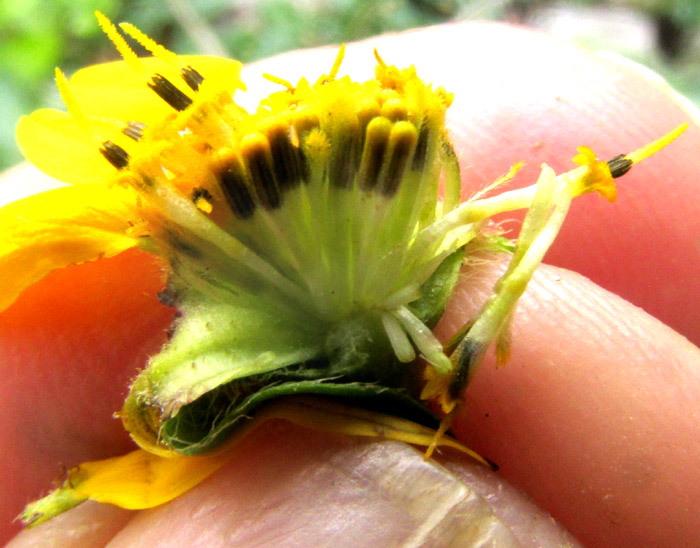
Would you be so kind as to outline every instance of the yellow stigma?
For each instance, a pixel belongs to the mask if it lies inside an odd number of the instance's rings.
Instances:
[[[634,163],[637,163],[661,150],[681,135],[688,127],[688,122],[682,124],[667,134],[653,142],[625,156],[628,159]]]

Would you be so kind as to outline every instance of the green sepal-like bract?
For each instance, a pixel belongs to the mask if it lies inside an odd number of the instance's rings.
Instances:
[[[140,375],[147,379],[149,393],[139,396],[164,408],[175,408],[191,402],[211,390],[234,379],[262,373],[315,358],[323,353],[323,333],[321,327],[310,322],[296,323],[293,317],[285,317],[282,311],[212,301],[193,291],[188,291],[177,303],[182,316],[177,321],[173,337],[161,352],[151,359],[148,368]]]
[[[196,402],[181,409],[177,416],[165,423],[161,431],[161,441],[177,452],[187,455],[201,454],[220,445],[237,426],[253,417],[259,406],[273,399],[296,395],[313,395],[329,397],[334,401],[367,410],[402,418],[435,429],[439,426],[439,421],[427,408],[403,389],[389,388],[378,384],[316,380],[275,383],[275,375],[267,378],[268,384],[264,384],[257,390],[253,392],[238,405],[231,403],[223,410],[217,408],[217,394],[207,395]]]

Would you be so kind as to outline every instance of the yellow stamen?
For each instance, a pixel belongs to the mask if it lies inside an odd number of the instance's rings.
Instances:
[[[262,73],[262,77],[273,83],[278,84],[284,87],[289,91],[294,91],[294,86],[290,82],[284,79],[268,73]]]
[[[424,460],[431,458],[434,452],[441,443],[451,425],[454,416],[454,412],[458,408],[454,405],[451,410],[444,416],[437,431],[435,431],[433,438],[424,455]],[[488,466],[488,463],[479,456],[479,462]]]
[[[337,55],[333,65],[327,78],[330,82],[335,79],[339,71],[341,65],[344,58],[345,52],[345,44],[341,44]]]
[[[212,204],[206,197],[202,196],[197,196],[194,200],[195,205],[198,209],[204,213],[209,214],[212,212],[213,208]]]
[[[383,68],[387,68],[387,64],[386,63],[381,57],[378,52],[377,48],[373,48],[373,54],[378,64]]]

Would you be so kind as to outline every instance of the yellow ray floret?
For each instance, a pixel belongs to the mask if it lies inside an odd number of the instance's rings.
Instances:
[[[113,504],[126,509],[147,509],[166,503],[185,493],[215,472],[232,458],[233,451],[243,438],[263,423],[273,419],[280,419],[306,427],[344,434],[402,441],[421,446],[428,446],[432,443],[442,447],[449,447],[465,453],[488,466],[487,462],[466,447],[447,436],[435,441],[433,430],[403,419],[312,398],[292,397],[269,404],[238,429],[222,448],[205,456],[184,456],[174,453],[157,455],[141,449],[120,457],[84,463],[69,471],[63,485],[44,498],[28,505],[22,515],[22,520],[29,525],[36,525],[87,500]]]
[[[9,204],[0,209],[0,275],[0,311],[10,305],[22,290],[39,280],[55,269],[115,255],[139,244],[141,233],[135,213],[136,195],[128,189],[107,188],[101,185],[82,185],[56,189],[31,196]]]
[[[25,158],[45,173],[60,181],[72,184],[91,183],[103,183],[114,176],[114,168],[103,159],[94,140],[92,127],[96,133],[109,133],[115,131],[115,124],[102,120],[90,120],[91,132],[86,134],[84,126],[68,113],[50,109],[42,109],[21,118],[16,129],[17,142]]]

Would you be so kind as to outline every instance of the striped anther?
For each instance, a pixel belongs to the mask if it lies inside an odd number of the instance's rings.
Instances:
[[[409,122],[402,121],[395,124],[392,129],[389,141],[389,151],[388,166],[385,171],[381,182],[380,191],[387,196],[393,196],[396,192],[403,178],[412,155],[416,147],[418,136],[416,128]]]
[[[358,178],[360,188],[364,190],[370,190],[376,187],[387,148],[392,126],[391,122],[387,118],[381,117],[376,117],[368,123],[366,132],[359,176]]]
[[[280,207],[282,202],[282,197],[275,178],[270,144],[267,138],[261,133],[253,133],[245,137],[241,143],[241,150],[258,202],[266,209],[276,209]]]
[[[173,84],[163,76],[159,74],[155,74],[147,86],[154,91],[167,103],[173,108],[178,111],[182,111],[189,107],[192,103],[192,100]]]
[[[231,210],[235,217],[239,219],[244,220],[252,216],[255,210],[256,205],[250,188],[246,183],[242,168],[237,162],[231,164],[223,171],[219,175],[219,179],[222,191]]]
[[[122,131],[123,134],[136,141],[140,140],[143,135],[143,132],[146,126],[142,123],[137,121],[129,121],[126,126]]]
[[[633,161],[629,159],[624,155],[619,155],[612,159],[607,162],[612,177],[616,178],[620,177],[624,175],[631,169],[633,165]]]
[[[286,126],[279,126],[268,132],[268,138],[276,180],[280,193],[299,185],[303,180],[308,178],[308,168],[304,154],[299,147],[293,145],[288,135]]]
[[[358,168],[360,151],[359,149],[360,141],[359,123],[356,119],[353,121],[349,121],[343,129],[336,129],[333,137],[332,146],[332,152],[329,162],[329,178],[332,185],[339,188],[349,189],[353,185]]]
[[[427,126],[427,121],[424,120],[418,133],[418,138],[412,162],[411,168],[415,171],[421,171],[424,169],[427,155],[430,132]]]
[[[128,166],[130,158],[129,154],[121,147],[111,141],[104,141],[100,148],[100,152],[107,160],[111,164],[116,168],[120,170]]]
[[[191,66],[187,66],[182,68],[180,72],[183,79],[190,89],[194,91],[198,91],[200,86],[204,80],[204,77],[195,69]]]
[[[460,343],[456,352],[458,353],[457,364],[449,384],[448,391],[449,396],[452,400],[456,400],[460,398],[469,380],[471,374],[483,355],[485,349],[483,344],[472,339],[467,335]]]

